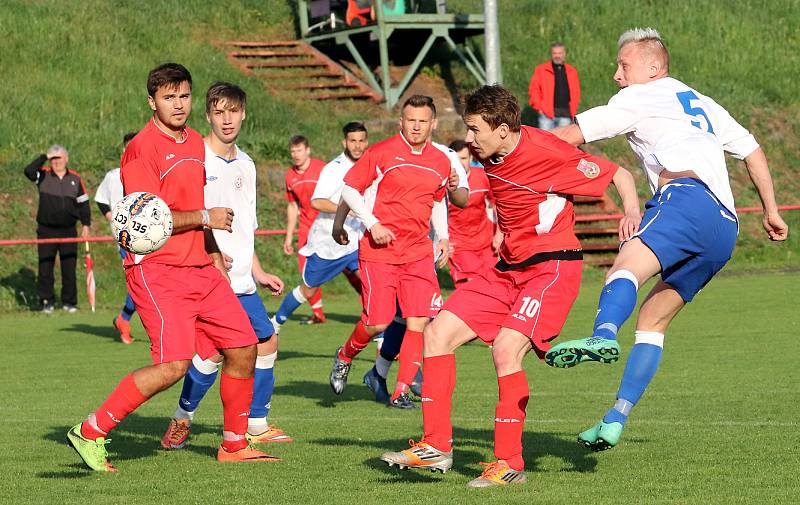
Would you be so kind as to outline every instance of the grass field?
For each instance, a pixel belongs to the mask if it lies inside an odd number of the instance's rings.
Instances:
[[[370,504],[375,503],[710,504],[786,504],[798,502],[800,457],[797,410],[799,374],[794,354],[800,322],[789,294],[796,291],[800,274],[725,276],[715,280],[677,320],[668,335],[661,370],[632,416],[620,446],[607,453],[592,454],[574,442],[575,434],[597,420],[612,401],[623,365],[588,365],[569,370],[553,370],[531,358],[525,365],[532,391],[524,437],[529,484],[509,489],[469,490],[464,485],[479,472],[479,461],[491,460],[492,422],[496,390],[490,354],[483,345],[470,345],[458,351],[458,381],[455,396],[455,467],[446,475],[390,469],[377,459],[384,450],[397,450],[421,433],[421,412],[394,411],[373,403],[359,378],[370,366],[372,347],[355,361],[351,382],[341,397],[334,397],[327,383],[332,354],[355,320],[356,304],[343,297],[328,300],[329,324],[308,328],[293,322],[284,325],[271,420],[297,439],[295,443],[266,447],[269,451],[286,459],[281,463],[220,466],[213,458],[221,433],[221,411],[215,386],[198,415],[190,445],[184,451],[161,451],[158,442],[177,400],[177,388],[160,395],[132,414],[112,435],[111,458],[121,471],[114,476],[87,472],[64,442],[65,431],[95,407],[126,372],[149,362],[141,328],[135,325],[136,342],[128,347],[118,343],[110,326],[112,311],[46,317],[32,312],[1,315],[4,372],[0,377],[1,446],[7,455],[0,460],[0,503],[94,503],[266,503]],[[563,334],[580,335],[589,327],[600,282],[590,275]],[[621,331],[624,350],[631,348],[630,324]],[[275,310],[278,300],[268,300],[269,310]]]

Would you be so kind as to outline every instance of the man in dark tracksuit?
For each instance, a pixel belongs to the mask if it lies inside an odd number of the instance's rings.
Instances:
[[[89,198],[82,180],[76,172],[67,169],[68,154],[64,146],[54,145],[45,154],[40,156],[24,169],[25,176],[37,184],[39,192],[39,205],[37,215],[37,238],[58,238],[77,237],[75,222],[80,219],[82,225],[81,236],[85,238],[89,236],[89,227],[91,222]],[[73,312],[77,310],[76,266],[77,260],[77,243],[39,244],[38,288],[43,311],[49,313],[53,311],[54,297],[54,270],[56,255],[60,257],[62,276],[61,302],[65,311]]]

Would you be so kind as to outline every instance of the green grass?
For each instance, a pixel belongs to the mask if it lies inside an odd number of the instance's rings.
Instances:
[[[795,475],[800,462],[797,440],[798,373],[793,353],[800,322],[786,297],[800,281],[798,273],[726,277],[715,279],[677,319],[668,334],[661,368],[644,398],[635,409],[620,445],[607,453],[591,454],[574,442],[575,434],[597,420],[611,403],[624,365],[587,365],[568,370],[551,369],[531,357],[525,363],[531,390],[524,439],[529,484],[505,490],[466,490],[465,483],[479,472],[478,461],[491,460],[492,426],[496,388],[489,350],[480,343],[458,350],[458,376],[453,415],[456,442],[454,470],[445,475],[390,469],[377,459],[382,451],[399,449],[421,433],[421,412],[399,412],[374,404],[359,379],[371,364],[372,347],[355,361],[350,384],[341,397],[334,397],[327,383],[332,353],[346,336],[358,310],[353,300],[340,297],[328,301],[329,324],[307,328],[290,321],[283,328],[271,420],[295,437],[297,442],[266,447],[285,461],[261,465],[219,465],[213,459],[222,427],[216,385],[198,413],[190,445],[183,451],[165,452],[158,443],[178,399],[176,387],[143,405],[112,433],[111,458],[121,471],[117,476],[88,473],[64,442],[65,431],[98,405],[118,380],[130,370],[148,363],[148,350],[137,322],[133,331],[138,340],[129,347],[118,343],[109,324],[112,311],[46,317],[36,314],[3,315],[0,339],[6,358],[0,385],[3,425],[0,443],[7,455],[0,460],[0,503],[272,503],[540,503],[572,505],[578,503],[629,504],[795,504],[800,488]],[[589,328],[600,283],[590,276],[566,326],[564,336],[582,335]],[[624,350],[632,345],[630,324],[620,332]],[[268,300],[270,311],[275,309],[278,300]]]

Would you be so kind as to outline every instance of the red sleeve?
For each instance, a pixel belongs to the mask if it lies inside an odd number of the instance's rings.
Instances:
[[[135,192],[147,192],[159,195],[161,187],[159,170],[153,159],[145,153],[140,151],[137,146],[129,146],[124,153],[121,162],[121,177],[123,185],[123,193],[126,195]]]
[[[529,96],[529,103],[536,112],[540,111],[541,103],[541,94],[539,82],[541,78],[539,74],[539,65],[535,69],[530,82],[528,90]]]
[[[602,158],[593,156],[553,136],[553,138],[544,140],[538,147],[542,148],[541,152],[546,158],[541,162],[542,169],[533,188],[537,191],[545,193],[558,193],[585,196],[601,196],[605,191],[618,168],[616,164]]]
[[[293,202],[298,203],[299,199],[295,193],[290,188],[289,170],[285,175],[285,200],[288,202]]]
[[[345,176],[344,181],[346,185],[358,190],[362,195],[377,177],[377,171],[375,168],[378,163],[377,156],[372,149],[368,149],[357,162],[350,169]]]

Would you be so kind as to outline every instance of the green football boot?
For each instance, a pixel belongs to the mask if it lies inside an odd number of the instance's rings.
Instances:
[[[590,428],[578,434],[578,442],[595,452],[603,451],[615,447],[618,443],[625,425],[618,422],[606,423],[602,420]]]
[[[119,471],[108,461],[108,454],[105,447],[110,441],[104,438],[99,438],[95,440],[86,439],[81,434],[81,423],[70,429],[67,435],[67,442],[79,455],[82,459],[92,470],[102,472],[115,472]]]
[[[549,351],[545,355],[545,361],[548,365],[559,368],[567,368],[575,366],[580,363],[586,361],[591,361],[603,363],[610,363],[618,361],[621,352],[620,347],[616,340],[605,339],[597,337],[589,337],[589,338],[570,340],[556,345]]]

